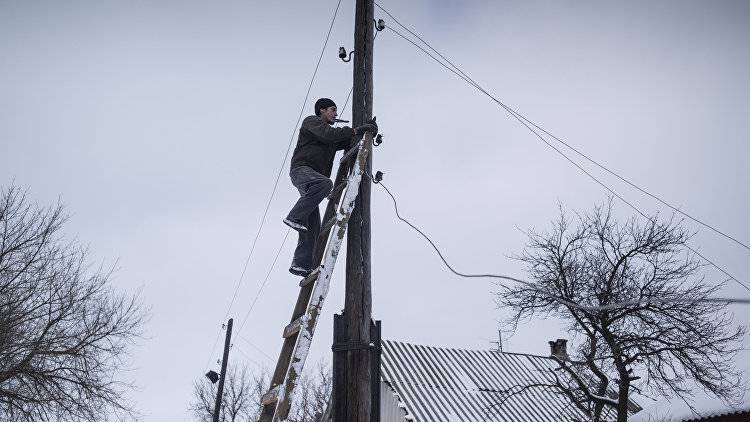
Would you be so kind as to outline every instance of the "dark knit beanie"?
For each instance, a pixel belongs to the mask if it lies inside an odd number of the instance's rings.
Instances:
[[[316,101],[315,106],[315,114],[316,116],[320,116],[320,110],[322,109],[331,107],[336,105],[331,99],[325,98],[321,98]]]

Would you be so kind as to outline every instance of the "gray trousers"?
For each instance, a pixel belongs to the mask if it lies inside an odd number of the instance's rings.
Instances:
[[[318,206],[326,196],[331,192],[333,184],[330,179],[307,166],[299,166],[290,170],[290,176],[292,183],[298,190],[301,196],[292,208],[286,218],[304,225],[309,229],[305,232],[299,232],[298,243],[293,257],[292,265],[312,270],[312,256],[316,240],[320,232],[321,220]]]

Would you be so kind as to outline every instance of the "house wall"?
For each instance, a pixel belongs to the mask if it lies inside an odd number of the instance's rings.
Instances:
[[[413,421],[413,417],[407,416],[406,410],[399,406],[399,402],[395,394],[396,394],[386,382],[381,381],[380,386],[380,418],[380,422],[398,422]]]

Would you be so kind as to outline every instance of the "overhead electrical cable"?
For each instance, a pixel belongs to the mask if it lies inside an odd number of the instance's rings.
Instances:
[[[258,239],[264,225],[271,204],[277,190],[280,178],[288,158],[297,128],[302,118],[314,81],[316,77],[332,31],[341,4],[341,0],[338,1],[326,35],[324,43],[316,63],[315,68],[308,85],[306,93],[300,109],[299,115],[291,134],[290,139],[284,157],[279,168],[274,184],[263,213],[260,224],[256,233],[249,252],[243,266],[243,269],[237,283],[223,320],[226,320],[236,299],[252,256],[256,247]],[[209,356],[209,363],[221,336],[221,330],[217,336]]]
[[[245,325],[261,294],[268,281],[282,250],[285,243],[291,230],[288,228],[269,269],[256,295],[250,305],[237,331],[239,334]]]
[[[465,81],[471,84],[500,104],[509,112],[515,114],[532,126],[541,131],[574,152],[581,157],[635,189],[657,201],[679,214],[732,241],[745,249],[750,250],[750,245],[739,240],[735,237],[726,233],[671,204],[660,197],[643,188],[616,172],[603,165],[567,142],[547,130],[514,109],[503,104],[485,90],[474,80],[440,52],[435,49],[420,36],[408,27],[398,21],[393,15],[380,5],[376,3],[376,6],[389,16],[393,21],[420,41],[449,65],[463,76]],[[406,39],[403,35],[399,34],[401,37]]]
[[[420,50],[442,66],[487,96],[496,103],[517,120],[544,143],[558,153],[582,172],[613,195],[629,206],[644,218],[648,218],[645,214],[633,204],[625,199],[611,188],[602,182],[563,152],[558,148],[553,145],[534,129],[535,124],[488,92],[451,62],[433,48],[420,37],[397,21],[392,15],[376,3],[377,6],[391,17],[394,21],[416,37],[453,67],[453,68],[436,57],[414,41],[402,34],[397,30],[389,26],[388,29]],[[730,279],[734,281],[750,292],[750,287],[733,276],[726,270],[687,244],[686,248],[701,258],[706,262],[721,272]],[[587,159],[595,163],[600,167],[605,168],[604,166],[587,157]],[[569,147],[576,152],[579,151]],[[710,226],[706,226],[712,229],[714,229]],[[731,239],[736,241],[735,237]],[[676,208],[672,208],[680,212]],[[717,231],[717,233],[724,234]]]
[[[231,347],[231,348],[236,350],[240,352],[246,359],[253,363],[257,366],[262,369],[266,368],[267,367],[256,360],[250,357],[249,354],[242,350],[243,349],[237,346],[237,345],[233,343]]]
[[[437,254],[447,269],[455,275],[466,278],[490,278],[506,280],[521,284],[542,295],[563,305],[584,311],[592,312],[612,310],[630,306],[643,305],[655,303],[709,303],[732,304],[750,304],[750,298],[722,298],[718,297],[698,298],[690,298],[670,297],[659,298],[637,299],[601,305],[583,305],[561,297],[534,283],[509,276],[489,273],[477,274],[464,273],[456,270],[450,264],[432,239],[421,229],[400,214],[396,197],[382,181],[376,183],[385,190],[392,201],[397,219],[406,224],[423,237]]]
[[[237,337],[241,339],[257,351],[259,352],[270,361],[273,361],[274,358],[272,357],[262,349],[254,343],[252,342],[246,337],[239,333],[237,333]]]
[[[353,86],[352,86],[349,91],[348,96],[347,94],[346,100],[342,108],[341,113],[342,116],[348,104],[353,91]]]

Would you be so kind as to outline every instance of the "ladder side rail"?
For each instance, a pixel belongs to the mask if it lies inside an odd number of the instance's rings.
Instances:
[[[301,321],[301,328],[298,334],[295,348],[284,383],[284,388],[279,388],[278,406],[273,421],[284,421],[289,413],[295,387],[303,370],[318,320],[330,287],[330,283],[337,258],[341,248],[348,225],[349,220],[359,193],[359,188],[363,175],[367,173],[367,159],[372,143],[372,134],[367,132],[364,137],[364,142],[359,151],[354,168],[349,177],[347,187],[337,215],[337,221],[333,228],[327,244],[320,273],[316,282],[306,314]]]
[[[296,342],[298,334],[284,339],[279,358],[269,385],[269,393],[275,388],[283,384]],[[295,307],[292,314],[291,323],[300,317],[306,310],[315,283],[310,283],[301,287]],[[324,247],[331,232],[331,227],[319,234],[313,254],[313,262],[317,268],[322,261],[325,251]],[[335,215],[344,192],[343,188],[337,192],[332,192],[326,207],[323,221],[327,221]],[[339,166],[334,183],[347,181],[354,163],[351,159],[350,161]],[[274,415],[277,402],[265,404],[259,418],[259,422],[270,422]],[[354,148],[362,149],[363,143],[359,141]]]
[[[336,191],[332,191],[321,222],[323,223],[329,220],[336,214],[345,189]],[[313,262],[316,267],[320,265],[324,256],[324,250],[331,228],[329,230],[320,233],[313,252]],[[354,161],[350,160],[346,163],[341,163],[338,169],[334,182],[334,186],[342,182],[347,182],[353,168]],[[361,151],[363,147],[364,143],[359,140],[352,149],[357,148]]]

